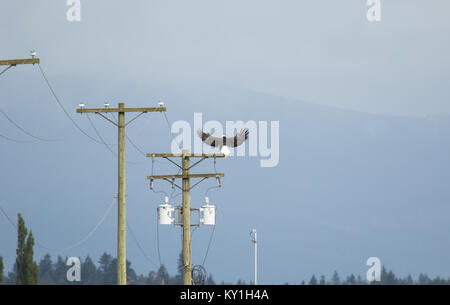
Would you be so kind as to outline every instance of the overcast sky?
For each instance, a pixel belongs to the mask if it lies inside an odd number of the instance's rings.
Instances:
[[[364,0],[294,0],[272,1],[264,0],[228,1],[81,0],[81,22],[67,22],[65,1],[42,0],[38,1],[3,0],[0,15],[0,59],[28,57],[30,49],[35,49],[43,67],[64,104],[80,125],[94,135],[84,117],[76,116],[74,110],[81,100],[91,107],[121,100],[132,106],[155,105],[158,98],[167,101],[169,118],[192,121],[194,111],[205,110],[205,119],[234,120],[279,120],[285,142],[281,142],[280,167],[262,170],[256,158],[233,159],[220,163],[219,168],[227,173],[222,194],[213,199],[220,207],[219,222],[208,268],[218,281],[251,280],[252,246],[247,232],[256,225],[261,232],[261,283],[299,282],[315,272],[331,275],[333,271],[365,273],[365,258],[384,254],[383,259],[401,273],[428,271],[432,274],[449,276],[450,266],[442,263],[447,254],[439,249],[448,242],[448,199],[445,166],[448,147],[440,142],[448,130],[437,121],[403,121],[401,117],[421,117],[450,115],[450,39],[450,2],[446,0],[382,0],[382,22],[369,23],[366,18],[367,7]],[[64,142],[22,145],[0,142],[1,176],[0,204],[14,217],[20,211],[41,241],[52,247],[63,247],[80,238],[98,221],[116,191],[116,159],[100,145],[93,144],[73,127],[52,99],[36,67],[19,66],[0,76],[0,105],[9,115],[33,132]],[[150,192],[145,178],[151,167],[147,159],[141,165],[128,165],[128,213],[135,232],[156,263],[155,232],[156,205],[163,198]],[[162,116],[152,115],[130,126],[130,135],[148,151],[169,151],[170,136]],[[105,223],[86,245],[66,255],[92,255],[96,260],[102,250],[115,255],[115,214],[111,214]],[[161,228],[163,260],[173,274],[180,244],[178,230]],[[9,269],[14,260],[15,234],[0,216],[0,244],[8,245],[8,251],[0,249]],[[193,249],[196,262],[200,261],[211,230],[203,228],[196,230]],[[140,273],[155,267],[145,260],[129,238],[129,256]],[[328,108],[310,108],[299,101],[382,115],[358,117],[353,111],[341,112]],[[23,135],[2,117],[0,122],[1,134],[24,139]],[[96,117],[97,127],[109,142],[115,143],[115,130]],[[202,203],[205,186],[194,194],[197,206]],[[129,148],[128,160],[137,161],[141,156]],[[370,145],[365,142],[368,130],[377,139]],[[245,103],[245,113],[236,112],[236,103]],[[425,246],[421,250],[418,243],[410,236],[418,236]],[[352,143],[353,131],[362,142]],[[36,249],[38,259],[47,251]],[[288,138],[298,130],[298,138]],[[212,171],[210,162],[203,170]]]
[[[273,1],[269,0],[227,1],[136,1],[130,2],[115,0],[82,1],[81,22],[67,23],[65,1],[5,1],[1,14],[2,20],[1,34],[3,38],[0,47],[2,58],[26,56],[29,49],[35,48],[53,74],[71,71],[72,76],[95,79],[124,76],[141,80],[213,82],[226,83],[317,103],[370,112],[405,115],[450,114],[448,83],[450,79],[449,64],[450,42],[448,38],[450,23],[447,17],[450,3],[444,0],[398,0],[382,1],[381,23],[369,23],[366,18],[367,7],[364,0],[332,1]]]

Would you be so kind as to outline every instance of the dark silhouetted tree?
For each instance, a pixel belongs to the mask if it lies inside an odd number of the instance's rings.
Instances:
[[[85,260],[82,262],[81,267],[81,278],[82,284],[87,285],[96,284],[100,284],[99,279],[98,272],[97,268],[94,263],[90,256],[87,256]]]
[[[331,282],[332,285],[340,285],[341,283],[340,278],[337,272],[338,271],[335,271],[332,277]]]
[[[38,283],[39,272],[38,265],[34,262],[33,257],[33,252],[34,240],[31,230],[29,234],[24,221],[20,213],[18,215],[18,224],[17,228],[18,232],[18,241],[16,253],[16,263],[17,273],[16,284],[27,285],[32,285]]]
[[[3,284],[3,274],[4,268],[3,257],[0,256],[0,284]]]
[[[319,285],[326,285],[326,282],[325,277],[323,274],[320,278]]]
[[[161,265],[157,272],[156,277],[156,284],[159,285],[165,285],[170,284],[169,279],[169,275],[167,270],[165,266],[163,265]]]
[[[39,265],[39,283],[42,285],[49,285],[54,284],[53,275],[53,266],[51,258],[49,254],[46,254],[43,259],[40,260]]]

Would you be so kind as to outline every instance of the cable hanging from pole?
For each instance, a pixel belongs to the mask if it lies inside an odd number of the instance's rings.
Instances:
[[[11,124],[24,133],[35,139],[46,142],[55,142],[58,140],[48,139],[42,138],[34,135],[23,128],[14,121],[0,108],[0,112]]]
[[[128,230],[131,234],[134,241],[139,249],[141,253],[147,260],[148,261],[156,267],[158,267],[159,266],[155,263],[153,261],[146,253],[141,245],[137,239],[129,224],[128,219],[127,222],[127,226]]]
[[[55,100],[67,117],[78,130],[90,139],[95,142],[99,144],[105,144],[97,140],[84,131],[74,120],[67,111],[63,105],[53,89],[42,68],[40,64],[37,64],[41,73],[41,74],[47,85]]]
[[[110,204],[105,212],[99,221],[88,234],[79,241],[72,245],[61,249],[51,248],[46,246],[41,243],[40,243],[38,238],[34,237],[36,241],[36,246],[45,250],[46,250],[57,253],[62,253],[77,247],[86,242],[98,229],[103,223],[110,211],[114,204],[116,200],[114,199],[112,203]],[[17,226],[8,215],[0,205],[0,210],[2,213],[7,219],[16,230]]]
[[[31,141],[27,141],[14,139],[7,136],[5,136],[1,134],[0,133],[0,138],[7,140],[11,142],[20,143],[34,143]]]
[[[93,123],[88,113],[87,112],[86,117],[87,117],[90,124],[97,136],[100,140],[103,145],[116,157],[118,157],[118,156],[109,146],[104,140],[102,136],[100,134],[98,130]],[[130,161],[126,161],[127,164],[137,164],[137,162]]]

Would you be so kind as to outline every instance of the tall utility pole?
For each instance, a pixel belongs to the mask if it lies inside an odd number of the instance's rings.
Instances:
[[[32,57],[34,58],[24,59],[20,59],[4,60],[0,60],[0,66],[8,66],[7,68],[0,72],[0,75],[4,73],[12,67],[19,65],[30,64],[39,64],[41,59],[37,58]],[[31,54],[36,54],[34,53],[33,53]]]
[[[166,107],[136,108],[125,108],[125,103],[119,103],[117,108],[108,108],[86,109],[82,108],[75,111],[78,113],[94,113],[99,115],[118,127],[118,231],[117,254],[117,280],[119,285],[127,285],[126,268],[126,203],[125,199],[126,195],[126,182],[125,159],[125,127],[130,123],[143,114],[149,112],[159,112],[166,111]],[[128,122],[125,122],[125,112],[136,112],[140,113]],[[117,123],[111,120],[102,113],[118,113],[118,121]]]
[[[183,257],[183,283],[186,285],[192,285],[191,240],[191,226],[190,215],[191,211],[190,198],[190,190],[207,178],[217,178],[224,177],[224,173],[204,174],[191,174],[189,170],[207,158],[222,158],[226,156],[222,154],[192,154],[187,150],[183,150],[181,154],[157,153],[150,153],[146,156],[152,158],[159,157],[167,159],[179,168],[182,172],[182,174],[166,175],[153,175],[146,177],[150,180],[151,188],[154,180],[161,179],[167,181],[182,191],[182,211],[183,225],[182,223],[183,237],[182,251]],[[173,157],[181,157],[181,166],[169,158]],[[201,180],[191,186],[190,179],[193,178],[201,178]],[[190,164],[190,158],[201,158],[200,160],[191,165]],[[182,186],[175,184],[175,179],[182,179]]]
[[[254,229],[251,231],[251,235],[252,233],[254,237],[252,240],[252,241],[254,244],[254,285],[257,285],[257,233],[256,229]]]

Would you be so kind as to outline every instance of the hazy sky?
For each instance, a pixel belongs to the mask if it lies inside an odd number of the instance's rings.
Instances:
[[[448,84],[450,79],[449,64],[450,43],[448,37],[450,22],[447,17],[450,3],[444,0],[396,0],[382,1],[382,22],[370,24],[366,18],[367,7],[364,0],[330,1],[257,0],[241,1],[136,1],[130,2],[114,0],[82,1],[81,22],[67,23],[65,1],[44,1],[5,1],[1,14],[3,25],[0,30],[2,35],[1,52],[2,57],[26,56],[29,49],[36,49],[47,67],[56,73],[64,74],[69,70],[74,77],[92,78],[129,77],[145,82],[153,79],[161,81],[198,82],[210,81],[231,84],[317,103],[377,113],[414,115],[450,113]]]
[[[133,106],[155,105],[159,98],[167,102],[170,120],[192,120],[194,111],[205,111],[205,119],[232,120],[279,120],[282,135],[280,165],[272,169],[259,169],[259,158],[229,159],[220,163],[218,169],[226,172],[223,190],[211,193],[211,200],[219,206],[217,230],[206,268],[219,280],[252,279],[252,247],[247,233],[255,226],[261,233],[261,283],[297,283],[315,273],[330,276],[335,269],[344,275],[353,272],[364,275],[366,257],[379,255],[386,264],[401,274],[424,272],[444,276],[450,275],[448,260],[448,180],[448,122],[428,115],[449,115],[450,47],[450,2],[445,0],[382,0],[382,22],[370,24],[366,18],[367,7],[364,0],[270,1],[266,0],[226,1],[81,0],[81,22],[67,22],[65,1],[3,0],[0,12],[0,59],[29,57],[29,50],[35,49],[61,100],[80,125],[94,135],[85,118],[74,113],[80,100],[93,107],[122,100]],[[58,139],[63,142],[21,145],[0,141],[1,178],[0,203],[13,218],[20,211],[42,243],[54,248],[63,247],[83,237],[98,220],[109,205],[116,190],[116,159],[101,146],[91,142],[73,127],[52,99],[35,66],[19,66],[0,76],[0,106],[13,118],[39,135]],[[156,206],[164,198],[149,191],[146,178],[151,164],[128,146],[127,159],[142,162],[128,167],[128,215],[134,231],[153,260],[157,262],[155,242]],[[169,151],[170,138],[165,121],[159,114],[151,114],[149,119],[141,118],[130,126],[129,134],[147,152]],[[116,255],[116,215],[112,212],[97,233],[81,247],[64,255],[85,257],[88,253],[96,260],[103,250]],[[173,274],[180,247],[180,233],[178,229],[163,227],[161,231],[162,260]],[[9,246],[0,249],[9,269],[14,260],[15,234],[0,216],[0,244]],[[195,230],[193,241],[194,261],[201,262],[211,228]],[[128,255],[138,272],[146,272],[155,267],[144,259],[128,235]],[[0,133],[22,139],[27,138],[0,116]],[[95,123],[108,142],[115,143],[115,131],[98,117]],[[198,208],[209,182],[193,193],[193,201]],[[364,114],[324,107],[316,107],[315,103],[370,113]],[[158,172],[176,171],[169,165],[159,165]],[[211,172],[212,164],[208,163],[198,171]],[[36,257],[40,259],[47,251],[36,248]],[[403,116],[422,117],[407,120]]]

